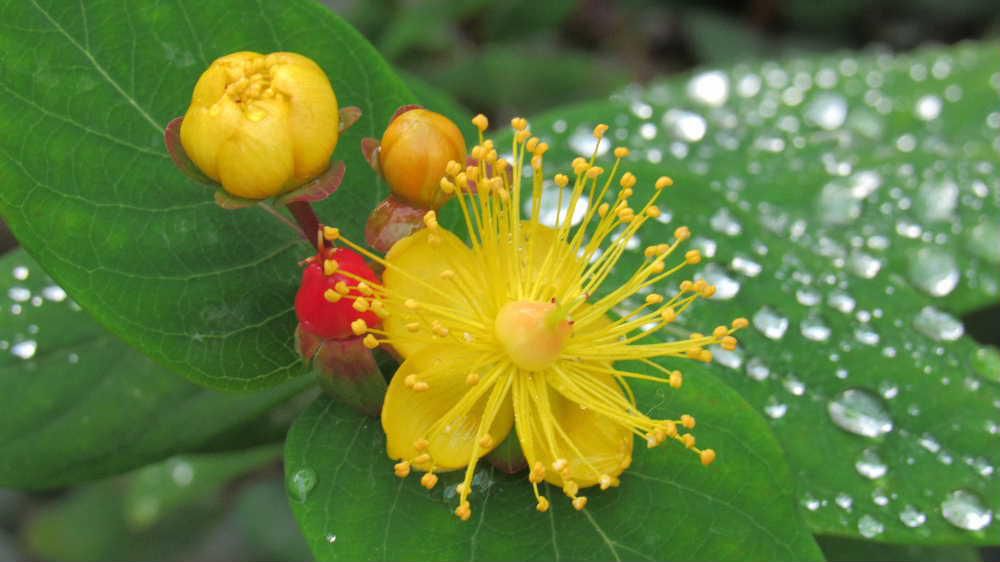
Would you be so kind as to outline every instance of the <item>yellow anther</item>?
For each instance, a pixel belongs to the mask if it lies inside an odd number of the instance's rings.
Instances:
[[[323,234],[324,238],[328,241],[333,241],[337,240],[340,236],[340,232],[338,228],[326,226],[323,229]]]
[[[456,161],[452,160],[447,163],[445,170],[449,177],[455,177],[463,170],[462,165]]]
[[[554,182],[558,187],[563,188],[567,186],[569,179],[567,175],[561,174],[556,174],[554,178]]]
[[[469,166],[465,172],[467,180],[474,181],[479,180],[479,168],[475,166]]]
[[[603,218],[608,214],[609,208],[609,204],[605,202],[601,204],[598,208],[598,213],[601,218]]]
[[[726,336],[721,340],[720,344],[722,348],[727,350],[732,351],[736,349],[738,345],[737,339],[731,336]]]
[[[655,294],[650,294],[645,297],[645,302],[650,305],[654,305],[662,303],[664,299],[662,295],[653,293]]]
[[[689,228],[685,226],[681,226],[676,229],[674,233],[675,238],[682,241],[687,239],[691,237],[691,232]]]
[[[681,292],[687,292],[692,291],[694,286],[693,282],[689,280],[685,280],[679,284],[679,288]]]
[[[533,466],[529,474],[529,481],[535,484],[541,483],[544,479],[546,471],[544,464],[540,461],[536,461]]]
[[[701,253],[698,249],[688,250],[685,255],[685,259],[686,263],[691,265],[700,263],[702,259]]]
[[[434,334],[440,337],[446,337],[449,333],[448,328],[436,320],[432,322],[431,330]]]
[[[538,170],[542,168],[543,159],[541,155],[536,155],[531,158],[531,165],[533,169]]]
[[[408,309],[412,310],[416,310],[419,306],[419,304],[415,299],[409,298],[404,301],[404,306]]]
[[[704,279],[697,279],[691,286],[691,290],[700,294],[703,292],[708,285]],[[703,337],[700,333],[697,337]]]
[[[367,312],[370,308],[370,304],[367,298],[361,297],[357,297],[352,305],[352,308],[357,311],[362,313]]]
[[[455,510],[455,514],[463,521],[468,521],[471,517],[471,510],[470,505],[468,501],[463,501]]]
[[[586,172],[586,177],[589,179],[594,179],[598,177],[604,173],[604,169],[598,166],[594,166],[589,168]]]
[[[404,379],[404,384],[408,387],[412,388],[416,383],[418,379],[416,374],[408,374]]]
[[[579,496],[572,499],[572,504],[575,509],[579,511],[583,510],[587,506],[588,498],[585,496]]]
[[[656,246],[649,246],[644,249],[644,255],[646,258],[650,258],[655,256],[656,254],[657,256],[657,251]]]
[[[637,184],[637,179],[635,175],[630,172],[625,172],[622,176],[619,182],[622,188],[632,188]]]
[[[418,331],[420,327],[420,323],[418,322],[410,322],[405,325],[406,329],[410,332],[414,332]]]
[[[413,462],[419,464],[425,464],[431,462],[431,455],[427,453],[423,453],[413,458]]]
[[[374,349],[378,347],[379,343],[376,337],[372,334],[368,334],[363,338],[362,342],[365,347],[369,349]]]
[[[480,380],[480,374],[473,372],[469,372],[466,377],[466,384],[470,386],[477,385]]]
[[[601,490],[607,490],[612,486],[613,480],[611,476],[606,474],[602,474],[599,479],[599,483]]]
[[[645,211],[647,216],[651,218],[658,218],[662,213],[660,209],[656,205],[652,205],[647,207]]]
[[[713,337],[717,339],[721,339],[728,335],[729,331],[727,327],[721,325],[716,327],[713,331]]]
[[[435,211],[431,210],[423,216],[423,221],[426,227],[433,230],[438,227],[438,223]]]
[[[413,442],[413,448],[419,452],[427,450],[429,446],[430,442],[425,438],[420,438]]]
[[[394,472],[397,477],[404,478],[410,474],[411,468],[410,462],[405,461],[394,464]]]
[[[663,322],[668,323],[673,322],[677,317],[676,310],[672,307],[666,307],[660,311],[660,317]]]
[[[705,298],[710,298],[716,294],[717,288],[715,285],[706,285],[702,291],[701,290],[701,295]]]
[[[516,117],[511,120],[511,125],[515,130],[520,131],[524,130],[528,125],[527,120],[521,117]]]
[[[619,159],[622,159],[628,157],[630,153],[629,149],[625,147],[616,147],[614,150],[614,156]]]
[[[416,392],[424,392],[430,389],[430,385],[426,382],[422,381],[418,381],[418,382],[414,384],[412,389]]]
[[[572,497],[576,496],[579,491],[579,485],[576,481],[567,479],[564,482],[562,489],[565,495]]]
[[[695,436],[689,433],[681,436],[681,440],[684,445],[689,449],[695,446],[696,442]]]
[[[328,259],[323,262],[324,275],[328,276],[332,275],[339,269],[339,265],[337,261],[332,259]]]
[[[741,317],[733,320],[732,325],[733,329],[736,330],[745,328],[749,325],[749,321],[745,318]]]
[[[663,243],[656,246],[657,250],[658,255],[666,255],[670,250],[670,246],[667,244]]]
[[[694,417],[687,414],[683,414],[680,419],[683,426],[688,429],[693,429],[696,425],[696,421]]]
[[[433,473],[428,472],[424,474],[420,481],[422,486],[429,490],[433,488],[438,482],[438,477]]]
[[[533,151],[535,155],[540,157],[544,155],[549,149],[549,145],[544,142],[540,142],[536,147],[534,151]]]
[[[454,270],[448,269],[447,269],[440,272],[439,275],[440,278],[445,280],[449,280],[455,278],[455,274]]]
[[[661,177],[657,179],[655,183],[655,187],[657,190],[661,190],[665,188],[673,185],[673,180],[669,177],[665,176],[661,176]]]
[[[552,464],[552,469],[556,471],[556,472],[560,472],[568,466],[568,461],[564,458],[557,458]]]
[[[351,329],[354,334],[359,336],[364,334],[367,332],[368,328],[367,324],[364,319],[359,318],[353,321],[350,325]]]
[[[519,130],[515,135],[515,141],[519,144],[523,144],[531,135],[530,131],[526,130]]]
[[[484,132],[488,127],[489,123],[488,118],[484,115],[480,113],[475,116],[472,120],[472,122],[480,132]]]
[[[539,137],[532,137],[525,143],[525,148],[530,152],[534,153],[540,141]]]
[[[705,449],[700,452],[699,456],[701,463],[705,466],[712,464],[716,458],[716,452],[712,449]]]
[[[598,124],[594,129],[593,134],[597,139],[603,138],[609,127],[605,124]]]
[[[446,178],[442,177],[439,184],[442,192],[449,195],[455,192],[456,185]]]
[[[648,432],[645,436],[647,448],[654,448],[659,445],[662,441],[658,437],[655,432]]]
[[[624,188],[619,194],[619,199],[623,199],[624,200],[629,198],[633,196],[634,192],[631,188]]]
[[[371,296],[373,293],[373,288],[365,282],[363,281],[358,284],[355,288],[358,292],[366,296]]]
[[[373,300],[371,303],[371,310],[380,318],[384,319],[390,316],[390,312],[386,309],[384,303],[380,300]]]
[[[328,302],[335,303],[342,299],[342,295],[337,292],[332,289],[327,289],[323,295]]]
[[[712,352],[706,349],[701,349],[698,356],[696,359],[704,363],[711,363],[713,359],[713,355]]]
[[[484,434],[479,440],[479,444],[481,448],[488,449],[493,448],[494,442],[492,436],[488,434]]]
[[[672,388],[677,389],[681,388],[683,384],[683,376],[681,372],[676,370],[671,372],[669,376],[669,384]]]
[[[339,281],[334,285],[334,289],[340,294],[345,295],[350,292],[350,287],[345,281]]]
[[[550,503],[548,499],[544,496],[539,496],[537,502],[536,507],[537,511],[542,512],[547,512],[550,507]]]
[[[471,151],[470,154],[474,159],[479,160],[483,158],[485,151],[483,147],[479,145],[475,145]]]

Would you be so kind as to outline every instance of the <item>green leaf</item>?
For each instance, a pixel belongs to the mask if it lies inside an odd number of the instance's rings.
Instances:
[[[246,424],[302,390],[311,380],[302,378],[251,394],[224,394],[194,385],[151,361],[97,325],[22,251],[14,251],[0,258],[0,285],[3,321],[0,330],[0,408],[4,413],[0,431],[0,486],[37,489],[55,487],[115,474],[179,453],[205,447],[219,436],[237,430],[246,433]],[[233,447],[232,441],[218,445]]]
[[[633,466],[621,476],[621,486],[606,492],[586,490],[590,500],[585,512],[576,512],[557,488],[545,492],[553,502],[549,514],[538,513],[526,475],[506,476],[482,462],[474,482],[472,520],[463,523],[452,514],[457,504],[455,485],[462,479],[459,473],[443,474],[438,486],[428,493],[413,475],[402,482],[393,475],[393,462],[386,457],[384,436],[377,420],[359,416],[321,398],[297,420],[286,441],[285,464],[294,512],[318,560],[388,559],[393,560],[539,560],[562,559],[578,560],[643,559],[666,560],[818,560],[821,555],[797,514],[787,483],[790,477],[778,446],[762,420],[744,401],[706,372],[690,376],[682,392],[640,388],[643,409],[661,417],[686,411],[699,412],[699,440],[727,453],[709,468],[702,467],[696,457],[676,446],[650,450],[637,446]]]
[[[225,486],[233,480],[274,460],[279,452],[274,446],[231,453],[178,457],[127,475],[80,487],[58,501],[45,506],[25,521],[23,533],[27,549],[40,559],[69,561],[190,559],[177,554],[187,552],[208,533],[222,515],[226,506]]]
[[[987,544],[1000,542],[1000,522],[972,532],[1000,510],[995,474],[1000,464],[997,370],[952,316],[996,301],[1000,285],[1000,191],[996,159],[1000,121],[995,44],[966,45],[895,58],[884,55],[853,55],[739,66],[631,89],[605,102],[556,111],[532,122],[532,130],[550,145],[545,167],[551,173],[567,170],[570,158],[593,151],[592,127],[600,121],[613,125],[607,136],[633,151],[625,166],[640,178],[635,201],[645,201],[657,176],[669,173],[677,181],[660,202],[667,213],[645,227],[628,262],[641,263],[641,246],[669,240],[675,227],[689,224],[695,235],[690,243],[711,259],[698,272],[720,288],[713,301],[693,307],[681,318],[679,334],[705,332],[740,315],[753,320],[738,353],[717,352],[715,372],[767,417],[789,457],[805,517],[816,532],[923,544]],[[962,524],[963,502],[946,502],[959,489],[979,497],[980,509],[964,503],[968,517]],[[633,269],[625,262],[616,270],[619,281]]]
[[[0,183],[0,213],[23,245],[69,293],[102,324],[153,358],[205,385],[236,389],[268,387],[303,373],[292,345],[292,301],[300,273],[297,262],[311,253],[299,235],[260,209],[220,210],[212,200],[212,193],[176,171],[162,146],[164,124],[186,111],[198,75],[216,57],[238,50],[293,50],[315,59],[330,77],[341,105],[361,106],[364,116],[341,139],[334,158],[347,162],[345,187],[317,207],[321,218],[357,235],[370,209],[383,197],[383,189],[358,150],[361,137],[378,136],[397,106],[417,100],[357,32],[319,4],[306,0],[248,5],[243,1],[140,3],[117,0],[72,4],[50,0],[4,3],[0,15]]]
[[[818,541],[828,562],[982,562],[978,550],[972,547],[935,547],[904,545],[892,545],[856,540],[831,537],[818,537]]]

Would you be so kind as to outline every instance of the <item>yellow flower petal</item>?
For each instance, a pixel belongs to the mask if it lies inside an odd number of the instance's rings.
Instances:
[[[256,199],[265,198],[282,190],[293,176],[294,164],[291,135],[287,124],[289,107],[280,101],[271,99],[255,101],[248,113],[249,118],[242,118],[242,123],[234,133],[219,149],[217,162],[219,179],[230,193],[242,197]]]
[[[514,400],[518,438],[530,467],[539,461],[546,468],[545,480],[557,486],[564,485],[563,475],[552,466],[559,459],[565,459],[569,477],[582,488],[598,484],[603,474],[614,478],[621,474],[631,461],[633,437],[628,429],[589,409],[582,409],[580,405],[567,399],[545,381],[526,382],[520,376],[515,382],[515,393],[533,393],[534,399],[547,401],[548,409],[538,407],[539,402],[524,394]],[[594,381],[625,397],[609,375],[605,378],[594,377]],[[543,426],[545,422],[552,426],[550,433],[555,437],[557,448],[555,452]]]
[[[427,471],[433,465],[436,470],[451,470],[464,467],[470,463],[482,414],[489,395],[485,383],[467,385],[467,375],[477,362],[478,356],[443,345],[430,346],[411,356],[400,366],[389,385],[382,412],[382,424],[387,436],[387,451],[390,458],[410,461],[426,451],[433,460],[427,463],[413,462],[414,468]],[[513,426],[513,409],[509,397],[504,403],[489,430],[493,445],[485,448],[480,445],[479,456],[483,456],[504,440]],[[435,435],[427,435],[434,424],[449,415],[467,392],[484,392],[482,397],[452,420],[443,424],[443,429]],[[427,383],[427,389],[419,392],[407,385],[407,380]],[[418,450],[415,443],[430,436],[426,450]]]
[[[387,254],[386,261],[390,264],[383,275],[384,285],[394,287],[394,294],[400,298],[387,303],[390,315],[384,322],[384,327],[397,351],[405,357],[409,357],[422,346],[406,326],[422,319],[420,330],[430,330],[429,324],[436,318],[434,312],[422,310],[418,314],[401,305],[408,299],[421,303],[448,308],[465,317],[471,316],[472,307],[463,291],[456,289],[452,282],[442,278],[441,273],[449,270],[476,274],[472,253],[464,243],[449,231],[442,228],[420,230],[396,243]],[[427,341],[425,336],[420,341]]]

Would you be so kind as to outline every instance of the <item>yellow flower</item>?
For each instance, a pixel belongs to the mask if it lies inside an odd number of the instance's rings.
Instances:
[[[397,115],[388,126],[380,142],[379,167],[393,193],[412,203],[425,208],[437,209],[448,197],[440,191],[439,183],[449,161],[464,161],[466,153],[465,140],[459,128],[446,116],[421,108],[416,108]]]
[[[748,324],[744,318],[677,342],[649,341],[697,299],[711,296],[716,289],[704,281],[683,281],[675,295],[668,298],[653,290],[654,285],[701,259],[696,249],[674,258],[680,244],[691,235],[688,227],[677,228],[671,241],[646,247],[644,260],[619,287],[605,287],[628,242],[646,222],[660,213],[655,203],[672,180],[659,177],[646,202],[632,207],[637,180],[632,173],[617,174],[628,149],[618,147],[610,173],[581,157],[573,162],[573,178],[559,173],[552,179],[568,206],[550,229],[539,222],[547,145],[531,135],[525,119],[513,119],[514,138],[511,162],[500,158],[492,141],[482,138],[488,122],[480,114],[473,121],[480,130],[480,142],[472,151],[477,167],[450,163],[441,189],[455,195],[468,232],[468,244],[438,224],[434,211],[425,214],[425,228],[396,243],[383,261],[330,228],[326,239],[342,242],[385,265],[383,284],[372,288],[385,313],[383,330],[367,329],[406,358],[389,385],[382,416],[389,457],[398,460],[394,472],[403,478],[413,470],[425,471],[421,484],[431,489],[439,472],[465,468],[456,515],[465,520],[472,516],[469,500],[476,463],[515,430],[531,471],[528,475],[539,511],[546,511],[551,504],[538,488],[543,481],[562,488],[576,510],[588,503],[580,490],[597,485],[603,490],[619,485],[619,476],[631,464],[634,435],[654,447],[669,439],[698,454],[706,466],[715,460],[715,451],[698,447],[691,432],[696,420],[687,414],[671,420],[653,419],[638,410],[629,379],[652,380],[676,389],[682,386],[682,374],[653,360],[672,357],[711,361],[710,344],[733,350],[737,343],[732,333]],[[636,294],[645,294],[643,302],[616,320],[608,316]],[[641,361],[650,371],[641,373],[617,367],[616,361]],[[522,173],[526,159],[532,168],[531,191],[522,190]],[[594,130],[599,145],[608,127],[601,124]],[[530,218],[521,218],[521,206],[531,206]],[[578,210],[584,215],[579,225],[571,225]],[[584,211],[584,196],[592,203]]]
[[[238,52],[217,59],[201,76],[194,89],[192,101],[181,126],[181,141],[186,153],[205,175],[221,184],[226,191],[235,196],[252,199],[264,199],[300,185],[318,176],[327,169],[339,136],[339,110],[334,92],[323,70],[309,58],[294,53],[280,52],[264,55],[252,52]]]

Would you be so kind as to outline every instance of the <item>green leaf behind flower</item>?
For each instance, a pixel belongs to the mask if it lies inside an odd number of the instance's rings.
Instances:
[[[172,166],[161,139],[165,123],[186,111],[192,89],[201,72],[218,56],[241,50],[300,52],[316,60],[329,76],[342,106],[359,105],[365,114],[341,139],[334,158],[348,164],[343,188],[318,207],[321,218],[358,235],[368,212],[383,196],[383,188],[362,157],[358,142],[365,136],[378,136],[397,107],[417,100],[368,43],[356,31],[318,3],[302,0],[248,6],[238,1],[144,3],[110,0],[72,4],[49,0],[4,3],[0,9],[0,179],[0,213],[21,242],[66,290],[104,325],[147,354],[199,382],[220,388],[241,389],[271,386],[303,373],[290,338],[295,324],[292,303],[299,276],[298,261],[310,255],[310,247],[296,233],[260,209],[222,210],[212,201],[212,191],[187,179]]]
[[[590,498],[586,511],[576,512],[556,487],[545,492],[553,504],[549,513],[538,513],[526,473],[508,477],[483,462],[473,482],[472,519],[464,523],[452,514],[458,502],[454,487],[462,480],[459,473],[446,473],[432,492],[419,486],[419,475],[397,480],[385,451],[385,438],[378,421],[354,414],[328,400],[319,400],[296,421],[286,442],[285,463],[293,510],[318,560],[556,560],[819,560],[823,558],[797,512],[783,454],[766,425],[751,407],[709,373],[691,371],[683,391],[643,388],[641,405],[658,417],[698,412],[698,440],[724,452],[712,467],[702,467],[696,456],[675,445],[648,450],[637,442],[634,463],[621,478],[621,486],[602,493],[595,487],[582,492]]]
[[[0,411],[4,412],[0,432],[0,486],[37,489],[68,485],[122,472],[175,454],[207,447],[224,434],[230,437],[219,446],[233,447],[237,442],[234,429],[246,434],[246,425],[257,419],[267,423],[267,411],[300,391],[311,381],[302,378],[251,394],[225,394],[196,386],[148,359],[97,325],[21,250],[0,258],[0,286],[3,322],[0,331]]]
[[[547,174],[568,169],[571,158],[593,151],[592,127],[600,121],[612,125],[607,137],[633,151],[623,168],[639,176],[634,205],[646,200],[658,175],[671,175],[677,183],[661,198],[662,224],[651,220],[614,276],[621,282],[642,259],[642,247],[669,240],[676,226],[689,225],[695,235],[686,247],[700,247],[709,263],[675,278],[674,284],[698,272],[720,288],[713,301],[692,307],[678,322],[677,335],[705,332],[740,315],[752,319],[737,353],[717,352],[714,372],[766,416],[788,455],[804,516],[816,532],[894,542],[934,544],[997,544],[1000,521],[990,515],[1000,513],[996,479],[1000,467],[998,391],[1000,372],[993,352],[965,337],[957,315],[997,301],[1000,290],[1000,184],[997,173],[1000,122],[996,44],[970,44],[898,57],[870,54],[770,62],[708,71],[623,92],[608,102],[558,110],[532,121],[532,130],[552,147],[546,157]],[[610,153],[599,163],[610,169]]]

